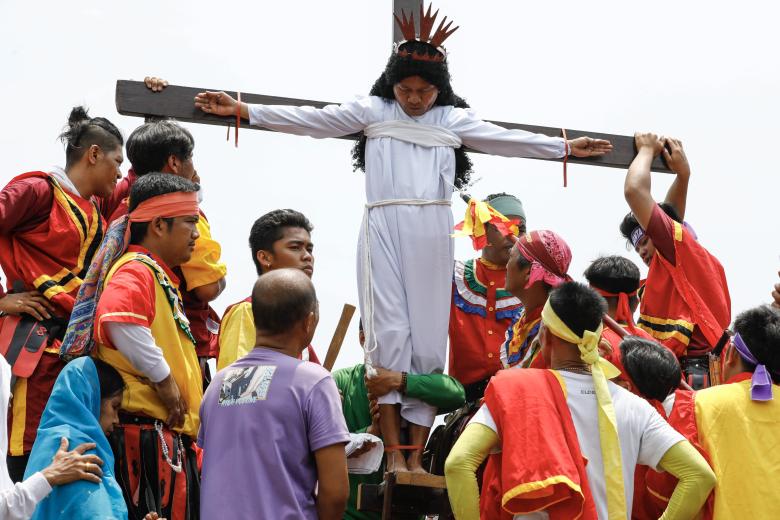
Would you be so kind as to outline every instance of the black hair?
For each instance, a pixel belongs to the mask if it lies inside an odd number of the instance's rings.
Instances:
[[[595,332],[600,325],[607,308],[605,300],[591,288],[579,282],[566,282],[551,291],[549,297],[550,305],[560,319],[578,336],[582,336],[586,330]]]
[[[161,171],[166,165],[168,158],[172,155],[183,161],[187,159],[192,155],[194,147],[194,139],[190,132],[172,120],[164,119],[145,123],[134,130],[128,138],[126,148],[128,157],[136,175],[142,176],[155,171]]]
[[[637,388],[640,394],[647,398],[662,401],[677,388],[680,383],[682,374],[679,363],[675,355],[670,350],[656,342],[651,340],[634,336],[626,336],[620,344],[621,361],[629,377]]]
[[[630,243],[631,235],[636,228],[640,226],[636,218],[630,211],[623,219],[619,227],[621,235]],[[682,219],[674,206],[666,202],[658,204],[661,208],[669,217],[682,224]]]
[[[93,145],[99,146],[106,153],[124,144],[123,138],[117,127],[107,119],[102,117],[89,118],[87,108],[78,105],[71,110],[66,127],[58,138],[65,144],[66,164],[65,168],[68,169],[82,158],[85,152]]]
[[[200,189],[199,185],[178,176],[154,172],[139,178],[131,187],[127,211],[132,212],[139,204],[153,197],[169,193],[180,192],[196,192]],[[136,222],[130,224],[130,239],[129,244],[140,244],[146,236],[149,222]],[[173,225],[173,218],[164,218],[169,228]]]
[[[528,259],[526,258],[524,254],[520,253],[519,255],[518,253],[516,264],[520,270],[524,269],[531,266],[532,262]],[[547,282],[542,282],[545,283]]]
[[[627,258],[617,255],[599,257],[591,263],[585,271],[584,275],[590,285],[595,288],[612,293],[631,293],[637,290],[640,284],[640,271],[636,264]],[[638,297],[635,295],[630,298],[629,303],[632,308],[638,303]],[[617,301],[617,297],[608,297],[608,301]]]
[[[252,226],[249,237],[249,244],[252,254],[252,258],[256,268],[258,275],[262,275],[262,267],[257,258],[258,251],[273,251],[273,244],[283,237],[284,228],[302,228],[310,234],[313,230],[313,226],[309,220],[300,212],[290,209],[278,209],[267,213],[256,220]]]
[[[275,270],[259,277],[253,288],[252,297],[252,309],[255,326],[257,330],[270,334],[280,334],[288,331],[297,323],[304,319],[312,312],[317,311],[317,299],[315,289],[310,279],[299,269],[285,268]]]
[[[400,56],[395,52],[390,56],[384,71],[376,81],[369,92],[369,96],[375,96],[394,101],[395,97],[393,87],[402,80],[408,77],[419,76],[436,87],[440,91],[434,104],[441,106],[453,106],[459,108],[470,108],[465,100],[454,93],[450,83],[451,79],[446,61],[427,61],[414,59],[410,56]],[[472,163],[462,146],[455,149],[455,179],[454,184],[458,189],[467,185],[472,171]],[[420,55],[436,56],[441,54],[432,45],[417,41],[408,41],[401,46],[401,50]],[[354,169],[365,171],[365,151],[367,139],[362,134],[352,150],[353,165]]]
[[[780,384],[780,310],[767,305],[762,305],[743,312],[735,319],[733,328],[742,338],[755,359],[766,366],[776,384]],[[743,363],[753,372],[755,366],[743,359]]]
[[[126,385],[119,372],[111,365],[97,358],[91,358],[94,363],[98,376],[101,400],[109,399],[124,391]]]

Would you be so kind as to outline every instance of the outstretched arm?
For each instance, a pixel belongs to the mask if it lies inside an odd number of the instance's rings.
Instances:
[[[657,135],[652,133],[635,133],[635,141],[638,152],[635,158],[629,167],[624,186],[624,196],[632,212],[643,229],[647,229],[654,208],[656,203],[651,194],[651,167],[654,157],[658,155],[663,147],[663,141],[659,139]]]
[[[670,168],[676,175],[675,179],[668,191],[666,196],[665,201],[673,206],[682,220],[684,220],[686,207],[689,177],[690,177],[690,167],[680,139],[666,138],[664,141],[665,146],[662,151],[665,161]]]
[[[340,137],[361,131],[373,121],[373,97],[360,98],[340,105],[329,105],[320,109],[308,106],[303,107],[280,105],[253,105],[242,102],[240,104],[225,92],[202,92],[195,97],[195,106],[207,113],[223,116],[235,116],[238,110],[242,119],[248,119],[251,125],[258,126],[281,132],[318,138]]]
[[[488,154],[511,157],[559,158],[564,156],[566,152],[577,157],[584,157],[604,155],[613,149],[609,141],[585,137],[569,140],[567,144],[562,138],[533,133],[517,129],[508,129],[480,119],[475,113],[468,109],[455,108],[450,113],[445,123],[448,129],[458,135],[466,146]]]

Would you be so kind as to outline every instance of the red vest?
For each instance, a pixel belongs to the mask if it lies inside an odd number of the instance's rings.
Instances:
[[[485,401],[495,421],[502,444],[502,453],[490,456],[483,480],[483,489],[480,502],[481,518],[491,520],[512,517],[507,514],[522,514],[545,509],[552,520],[579,518],[585,520],[596,520],[597,516],[586,473],[585,463],[568,406],[559,380],[552,371],[533,369],[501,370],[492,379],[486,390]]]
[[[645,480],[640,503],[635,502],[634,508],[637,513],[636,518],[659,518],[668,505],[669,500],[679,479],[666,472],[660,473],[648,468],[645,475]],[[695,416],[694,399],[695,393],[687,390],[676,390],[674,406],[666,421],[687,439],[709,462],[709,458],[699,440],[698,431]],[[703,509],[705,520],[712,518],[713,495],[711,494]],[[665,417],[665,413],[662,406],[656,402],[656,408]],[[640,508],[644,515],[640,517]]]
[[[731,320],[730,296],[724,271],[719,261],[694,239],[686,228],[677,222],[673,222],[674,230],[675,264],[671,264],[659,253],[655,254],[651,263],[641,302],[639,326],[679,356],[685,356],[695,327],[699,328],[708,345],[699,347],[705,352],[712,349]]]
[[[62,189],[57,181],[48,174],[39,171],[26,173],[12,179],[11,183],[25,178],[36,177],[46,179],[51,185],[53,201],[49,218],[29,229],[7,236],[0,235],[0,266],[6,275],[9,289],[17,279],[23,282],[26,290],[37,290],[57,306],[63,318],[69,317],[78,291],[92,258],[102,240],[105,222],[94,203]]]

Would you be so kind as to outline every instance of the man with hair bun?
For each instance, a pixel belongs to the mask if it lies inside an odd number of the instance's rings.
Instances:
[[[662,468],[680,478],[662,519],[693,519],[714,484],[714,475],[698,452],[663,420],[647,402],[608,380],[616,374],[617,368],[599,356],[598,347],[606,305],[602,297],[584,284],[567,282],[552,290],[542,312],[541,354],[550,370],[530,369],[501,371],[493,377],[486,391],[484,404],[466,428],[448,457],[445,469],[449,496],[456,518],[506,519],[546,513],[552,518],[625,519],[631,516],[635,467],[638,463]],[[480,499],[476,478],[477,467],[489,456]]]
[[[203,449],[203,485],[200,493],[203,518],[283,518],[337,520],[343,516],[349,492],[345,446],[349,439],[336,384],[327,370],[313,363],[297,359],[313,338],[319,319],[319,309],[315,289],[309,277],[298,268],[275,269],[259,277],[252,290],[252,309],[256,331],[255,347],[250,353],[217,373],[205,395],[201,409],[202,422],[198,442]]]
[[[358,287],[366,337],[366,367],[370,376],[372,364],[396,371],[424,374],[444,371],[454,255],[451,235],[453,223],[450,207],[453,189],[467,186],[471,164],[464,147],[507,157],[560,158],[570,154],[581,157],[600,156],[613,149],[608,141],[583,137],[570,140],[501,127],[480,119],[452,89],[444,41],[458,28],[443,20],[434,31],[437,14],[421,8],[417,23],[402,12],[395,17],[405,39],[397,42],[383,72],[374,84],[368,96],[322,108],[249,104],[237,101],[224,92],[205,92],[197,94],[194,105],[207,113],[225,116],[238,116],[254,125],[277,131],[320,138],[337,137],[363,132],[352,153],[354,166],[365,171],[367,201],[358,249]],[[423,471],[416,463],[437,411],[432,406],[394,391],[380,398],[380,414],[390,471]],[[402,419],[409,424],[410,444],[417,453],[403,456],[400,439]]]
[[[21,481],[41,416],[55,381],[64,364],[59,358],[59,348],[82,281],[104,234],[105,223],[98,208],[100,199],[111,196],[121,174],[119,168],[123,160],[123,137],[115,125],[103,117],[90,118],[85,107],[74,107],[70,114],[67,125],[60,137],[65,147],[65,167],[55,167],[50,171],[33,171],[16,176],[0,192],[0,264],[6,279],[8,294],[0,287],[0,353],[11,363],[14,379],[9,426],[9,473],[15,482]]]
[[[780,452],[776,449],[780,444],[780,310],[767,304],[742,312],[734,321],[732,338],[721,356],[723,377],[726,383],[697,392],[695,396],[695,417],[702,444],[709,455],[717,478],[714,500],[714,520],[738,518],[765,519],[776,518],[780,508],[780,497],[775,476],[780,473]]]

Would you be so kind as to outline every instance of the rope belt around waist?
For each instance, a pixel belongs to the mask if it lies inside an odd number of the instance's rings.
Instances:
[[[362,318],[365,336],[364,359],[367,377],[372,377],[376,374],[371,359],[371,353],[378,348],[374,330],[374,302],[373,279],[371,266],[370,221],[369,215],[372,209],[380,207],[393,206],[451,206],[451,201],[443,199],[388,199],[374,202],[366,203],[363,218],[364,246],[362,256],[362,266],[363,298],[364,306]]]

